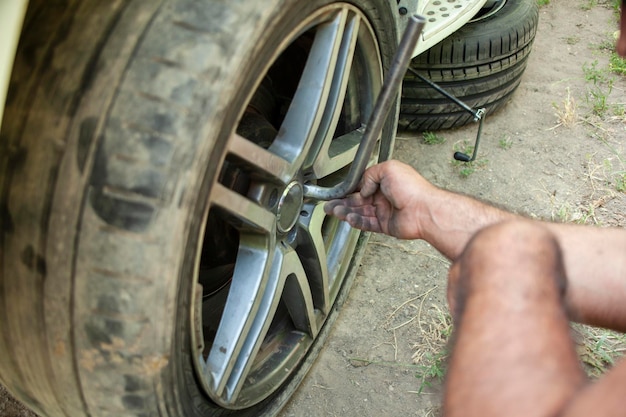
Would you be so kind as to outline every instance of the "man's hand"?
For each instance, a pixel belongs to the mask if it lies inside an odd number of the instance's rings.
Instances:
[[[327,214],[335,216],[362,230],[383,233],[402,239],[422,239],[427,241],[449,259],[454,260],[461,252],[472,235],[483,227],[508,219],[515,218],[514,215],[479,202],[473,199],[443,190],[431,184],[407,164],[391,160],[367,169],[361,180],[359,192],[342,199],[330,201],[324,207]]]
[[[402,239],[416,239],[423,238],[422,217],[429,215],[428,205],[423,201],[432,196],[440,190],[428,182],[411,167],[398,161],[388,161],[369,168],[364,174],[360,184],[360,191],[342,199],[330,201],[324,207],[326,212],[346,221],[352,226],[362,230],[383,233]]]

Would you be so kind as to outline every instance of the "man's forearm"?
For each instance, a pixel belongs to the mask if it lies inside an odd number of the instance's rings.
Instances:
[[[421,221],[424,238],[440,252],[449,259],[453,261],[457,259],[475,233],[486,227],[508,220],[521,219],[521,217],[481,202],[472,198],[439,189],[429,200],[428,208],[423,216]]]
[[[452,261],[458,258],[472,237],[483,228],[505,221],[522,220],[541,224],[554,234],[562,250],[568,282],[567,301],[572,319],[588,324],[626,331],[626,230],[614,228],[604,228],[546,222],[528,219],[481,202],[472,198],[439,189],[431,197],[427,208],[421,216],[420,222],[422,226],[424,239]]]
[[[573,320],[585,323],[626,332],[626,230],[615,228],[605,228],[565,224],[545,223],[546,227],[556,236],[562,250],[568,282],[567,296],[566,300]]]

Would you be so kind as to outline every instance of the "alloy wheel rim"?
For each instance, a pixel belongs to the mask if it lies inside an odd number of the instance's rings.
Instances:
[[[234,132],[229,139],[220,177],[213,187],[209,200],[205,237],[196,268],[198,278],[192,294],[191,322],[194,365],[198,379],[207,395],[220,406],[231,409],[246,408],[267,398],[281,386],[298,366],[323,326],[340,289],[359,235],[346,224],[325,215],[322,202],[304,198],[302,188],[307,181],[332,186],[344,177],[353,159],[382,82],[382,65],[376,37],[364,14],[349,4],[337,3],[318,10],[306,17],[288,36],[285,49],[278,54],[263,81],[258,79],[259,91],[292,45],[308,45],[300,76],[287,107],[278,117],[261,117],[270,123],[261,141]],[[251,119],[257,120],[264,111],[251,102]],[[206,242],[220,235],[220,242]]]

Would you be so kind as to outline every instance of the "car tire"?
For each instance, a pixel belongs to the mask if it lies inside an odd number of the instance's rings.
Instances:
[[[475,18],[452,35],[413,59],[410,65],[411,70],[432,81],[474,109],[485,108],[488,116],[505,105],[519,85],[528,61],[538,24],[538,8],[535,0],[494,0]],[[410,70],[404,78],[400,119],[400,128],[412,131],[433,131],[458,127],[473,121],[474,117],[414,75]]]
[[[0,140],[0,383],[41,416],[242,416],[275,415],[294,392],[322,346],[354,276],[367,236],[324,214],[322,202],[303,197],[303,183],[332,186],[343,180],[349,168],[398,41],[391,9],[385,0],[332,1],[320,0],[110,2],[69,0],[60,4],[31,0],[14,68]],[[390,113],[371,164],[391,149],[399,110]]]

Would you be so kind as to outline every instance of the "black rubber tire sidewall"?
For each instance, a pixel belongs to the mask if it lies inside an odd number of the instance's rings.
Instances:
[[[468,23],[452,35],[412,60],[409,68],[434,82],[473,108],[485,107],[489,115],[505,104],[518,86],[527,64],[527,60],[532,48],[538,22],[538,9],[535,0],[507,0],[500,10],[490,16]],[[408,72],[403,87],[400,121],[400,128],[417,131],[446,129],[464,125],[474,120],[471,115]]]

